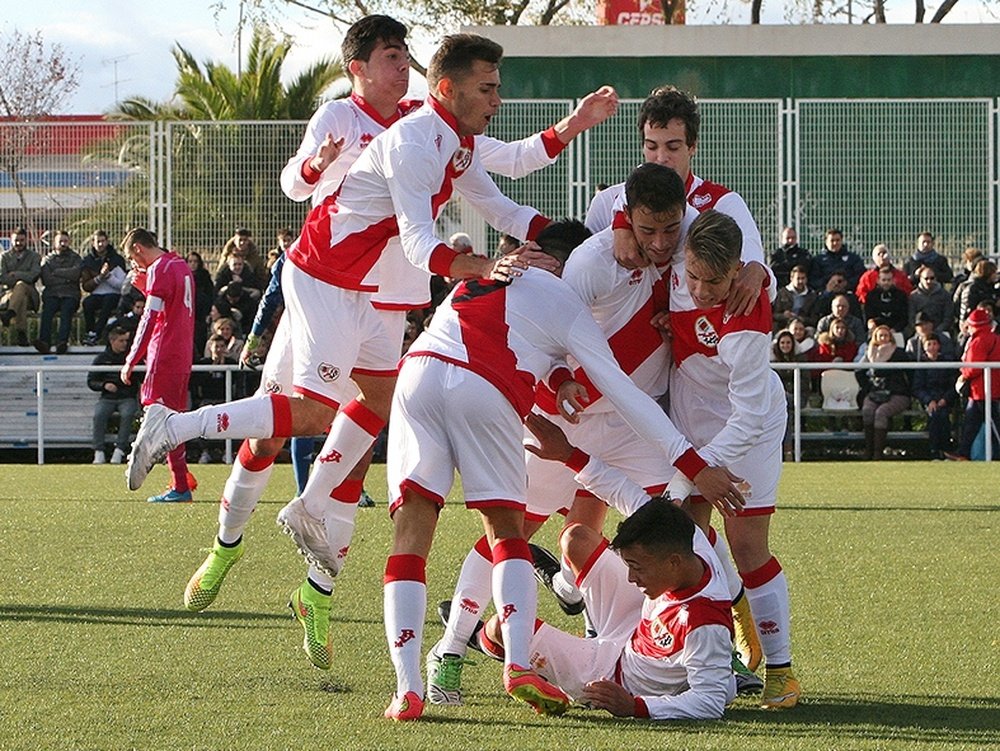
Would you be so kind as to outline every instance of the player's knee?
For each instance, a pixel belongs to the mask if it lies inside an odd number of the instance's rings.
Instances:
[[[267,439],[249,439],[248,444],[251,455],[258,458],[276,456],[281,450],[285,442],[285,438],[269,438]]]
[[[291,399],[293,407],[293,423],[295,434],[309,436],[322,434],[328,429],[336,413],[336,409],[313,398]]]
[[[568,560],[574,569],[580,571],[601,542],[601,535],[589,527],[581,523],[570,523],[563,530],[560,537],[560,548],[563,557]]]

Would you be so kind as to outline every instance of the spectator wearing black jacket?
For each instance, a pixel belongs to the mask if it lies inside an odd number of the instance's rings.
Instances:
[[[892,266],[886,265],[879,269],[877,285],[867,296],[864,306],[865,318],[869,331],[880,325],[887,325],[895,332],[901,335],[909,328],[909,304],[907,294],[896,286]]]
[[[957,397],[955,387],[958,369],[918,369],[913,372],[912,385],[913,396],[918,399],[928,415],[929,449],[931,458],[937,460],[944,459],[944,452],[951,450],[951,413]],[[931,333],[922,338],[923,350],[922,361],[932,362],[947,361],[941,354],[941,341],[937,333]]]
[[[932,233],[925,231],[918,235],[916,248],[910,259],[905,262],[904,271],[910,278],[912,284],[915,288],[919,281],[917,273],[922,266],[928,266],[936,272],[936,280],[943,285],[950,285],[954,275],[950,263],[947,258],[937,252],[934,248],[934,237]]]
[[[94,454],[93,464],[104,464],[106,460],[104,439],[110,419],[116,412],[120,417],[114,449],[111,460],[111,464],[122,464],[129,451],[132,427],[139,408],[137,396],[141,379],[135,378],[127,385],[121,381],[119,372],[126,359],[130,344],[130,332],[120,327],[110,329],[105,350],[96,356],[92,365],[105,366],[115,366],[114,370],[88,372],[87,383],[91,390],[99,392],[100,396],[94,409],[92,434]]]
[[[771,255],[770,266],[776,278],[779,289],[790,283],[790,271],[797,266],[805,267],[806,277],[810,274],[812,262],[812,253],[799,245],[796,230],[791,227],[786,227],[782,230],[781,245]]]

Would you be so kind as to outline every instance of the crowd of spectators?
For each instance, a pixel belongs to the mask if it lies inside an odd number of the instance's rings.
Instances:
[[[935,250],[933,233],[919,232],[913,251],[902,263],[895,262],[890,248],[884,244],[874,245],[867,268],[860,255],[847,247],[842,230],[829,228],[824,234],[824,248],[814,254],[799,244],[795,228],[785,228],[769,262],[779,285],[773,309],[773,362],[868,362],[873,366],[854,371],[859,387],[857,401],[865,436],[864,457],[883,459],[891,418],[912,408],[915,399],[926,414],[931,457],[966,460],[974,453],[977,439],[981,441],[985,399],[982,370],[958,367],[958,362],[1000,361],[1000,338],[996,334],[996,308],[1000,289],[996,264],[975,247],[964,250],[961,271],[955,275],[947,258]],[[802,378],[801,403],[820,403],[821,370]],[[949,362],[956,361],[956,369],[889,369],[876,367],[879,362]],[[792,371],[781,371],[791,406],[794,386]],[[962,428],[955,427],[957,407],[965,411]],[[991,393],[994,414],[1000,397],[1000,387]],[[968,394],[959,394],[957,388],[969,382]]]

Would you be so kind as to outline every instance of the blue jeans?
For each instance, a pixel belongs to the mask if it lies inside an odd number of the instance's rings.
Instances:
[[[43,291],[42,298],[42,308],[39,339],[48,344],[52,343],[51,335],[54,317],[58,314],[60,319],[57,343],[68,342],[71,331],[72,318],[80,304],[79,297],[61,297],[46,295]]]
[[[964,419],[961,444],[959,454],[968,458],[971,453],[972,446],[979,431],[985,420],[985,400],[968,399]],[[997,400],[992,400],[991,405],[992,418],[994,430],[1000,428],[1000,412]],[[994,459],[999,458],[996,449],[993,454]],[[994,440],[994,450],[997,444]]]
[[[120,301],[120,295],[114,294],[104,294],[96,295],[92,294],[83,299],[82,305],[87,332],[92,332],[100,336],[107,324],[107,320],[117,307]]]
[[[119,425],[115,443],[115,447],[128,454],[132,428],[134,420],[139,408],[138,401],[135,397],[117,398],[98,398],[93,417],[93,450],[102,452],[105,448],[104,440],[109,420],[116,411],[119,415]]]

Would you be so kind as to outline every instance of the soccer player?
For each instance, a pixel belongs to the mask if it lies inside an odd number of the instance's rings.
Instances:
[[[585,390],[561,363],[570,355],[585,369],[591,381],[614,405],[634,430],[650,437],[665,457],[723,507],[737,508],[741,499],[726,468],[708,466],[711,456],[697,453],[680,436],[662,411],[619,368],[603,334],[585,303],[555,274],[529,267],[514,284],[479,279],[460,283],[436,312],[429,328],[420,335],[403,360],[390,426],[387,471],[395,536],[385,575],[385,629],[397,678],[396,692],[385,716],[398,720],[417,719],[423,712],[423,682],[419,671],[426,596],[425,569],[439,510],[452,485],[454,470],[461,472],[466,506],[481,511],[492,560],[492,595],[501,623],[505,653],[504,685],[508,693],[547,714],[561,713],[569,703],[565,695],[527,667],[536,606],[530,551],[524,536],[525,474],[522,421],[532,406],[537,381],[550,376],[559,406],[566,402],[578,406]],[[541,247],[562,261],[578,241],[572,239],[574,222],[550,227],[538,237]]]
[[[145,360],[147,371],[140,390],[140,400],[147,413],[161,406],[178,412],[188,407],[188,387],[193,359],[194,321],[194,280],[186,261],[175,254],[160,247],[155,236],[147,230],[139,228],[128,231],[122,243],[123,253],[138,272],[134,285],[146,295],[146,303],[131,348],[120,373],[122,382],[129,385],[135,365]],[[166,455],[171,478],[167,491],[147,498],[149,502],[189,502],[193,500],[183,442],[177,442]]]
[[[292,200],[311,200],[315,208],[338,188],[348,170],[375,136],[421,103],[402,99],[408,85],[409,59],[405,41],[406,27],[389,17],[377,15],[365,17],[348,29],[341,52],[354,87],[350,98],[324,104],[310,121],[301,145],[282,172],[282,188]],[[321,451],[302,496],[304,503],[327,506],[327,527],[332,536],[328,546],[337,554],[324,568],[312,563],[307,579],[292,596],[293,608],[305,631],[304,645],[312,663],[319,667],[330,667],[329,618],[333,585],[347,552],[371,451],[367,452],[345,479],[336,440],[356,410],[350,403],[341,411],[327,445]],[[241,447],[221,500],[218,535],[212,552],[188,583],[184,600],[187,608],[200,611],[214,602],[225,576],[243,552],[242,537],[245,526],[263,491],[284,438],[249,439]],[[477,134],[474,144],[486,169],[515,178],[549,164],[576,135],[611,116],[617,105],[617,96],[609,86],[586,97],[572,114],[547,130],[511,145]],[[380,286],[371,299],[391,337],[402,343],[408,309],[426,307],[429,301],[428,273],[411,265],[397,248],[396,252],[383,254]],[[262,389],[267,394],[293,390],[291,342],[287,322],[278,328],[263,370]]]
[[[686,203],[684,185],[675,170],[649,162],[633,170],[625,185],[626,205],[632,234],[652,264],[629,271],[614,259],[612,230],[607,229],[584,241],[567,260],[562,278],[592,313],[620,367],[642,391],[655,400],[667,393],[671,351],[653,320],[667,314],[669,268],[683,234],[699,214]],[[632,480],[653,494],[661,493],[675,471],[662,462],[662,451],[650,438],[637,433],[620,415],[612,401],[593,385],[583,368],[577,368],[572,377],[587,388],[587,398],[571,421],[560,417],[556,393],[540,384],[534,410],[549,416],[581,447],[624,471]],[[464,561],[453,597],[445,635],[427,654],[428,698],[434,704],[461,704],[461,671],[467,643],[489,598],[492,556],[485,536],[476,543]],[[526,461],[528,477],[524,531],[529,540],[549,517],[572,506],[576,515],[567,523],[583,523],[599,534],[604,522],[606,506],[578,485],[568,467],[528,454]],[[568,613],[582,595],[563,586],[560,599]],[[553,577],[553,585],[576,578],[567,570],[562,577]],[[722,539],[718,541],[720,556],[730,557]],[[585,513],[579,509],[589,499]]]
[[[671,271],[670,323],[674,364],[670,382],[671,416],[686,439],[743,478],[747,503],[738,514],[724,517],[725,531],[753,614],[766,665],[762,707],[770,709],[794,707],[801,691],[792,670],[788,586],[780,564],[769,550],[769,522],[775,508],[782,456],[781,446],[786,416],[784,394],[779,377],[769,366],[771,311],[767,296],[760,294],[750,314],[733,315],[726,309],[741,263],[742,233],[734,218],[710,209],[696,218],[687,235],[683,257],[676,259]],[[712,506],[696,496],[691,499],[690,510],[699,527],[707,528]],[[671,494],[676,498],[685,496],[671,483]]]

